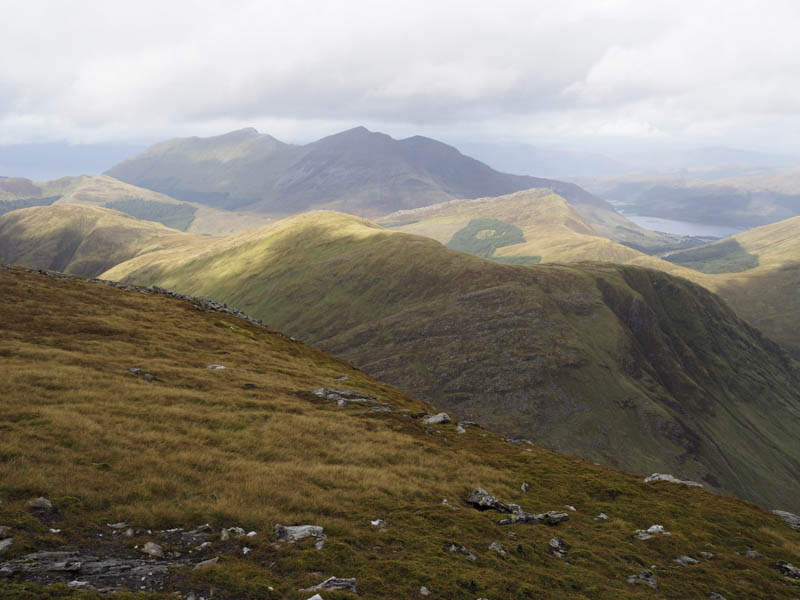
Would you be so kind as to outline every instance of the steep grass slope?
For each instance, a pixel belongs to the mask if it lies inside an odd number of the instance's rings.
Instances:
[[[500,437],[470,426],[460,435],[453,424],[427,426],[414,414],[434,409],[358,371],[344,361],[224,313],[199,311],[188,301],[0,268],[0,349],[5,377],[0,378],[0,522],[13,544],[0,551],[0,598],[103,598],[89,587],[98,576],[96,564],[59,563],[47,580],[72,581],[71,587],[34,585],[8,573],[8,562],[40,550],[92,553],[104,566],[146,558],[140,549],[153,540],[164,547],[165,557],[149,560],[154,570],[131,585],[149,592],[114,597],[164,599],[191,595],[226,599],[307,598],[314,592],[299,592],[332,576],[355,578],[360,598],[418,598],[424,585],[434,598],[689,598],[718,593],[728,598],[793,598],[798,588],[775,568],[777,561],[800,564],[800,535],[774,516],[744,502],[671,483],[643,484],[639,478],[532,446],[504,443]],[[559,526],[521,524],[498,526],[499,513],[474,510],[463,501],[476,485],[534,512],[574,506]],[[368,405],[337,406],[308,392],[322,386],[347,388],[374,395],[395,410],[373,412]],[[313,542],[275,543],[274,525],[322,525],[327,536],[319,550]],[[633,532],[658,523],[672,534],[635,540]],[[652,569],[658,588],[625,582],[643,569]],[[553,557],[546,548],[555,535],[571,546],[565,558]],[[220,528],[236,525],[254,535],[221,541]],[[52,510],[25,507],[27,499],[44,495],[54,503]],[[683,568],[672,560],[686,554],[701,562]],[[323,598],[356,598],[351,592],[321,591]],[[124,521],[130,526],[130,537],[107,526]],[[128,371],[135,366],[156,378],[149,381]],[[488,548],[493,541],[502,544],[507,556]],[[186,532],[207,521],[212,531]],[[195,569],[198,563],[216,557],[219,562]],[[472,556],[449,548],[460,543]],[[594,519],[602,510],[610,519]]]
[[[116,265],[142,253],[197,242],[200,238],[185,234],[157,223],[142,221],[116,211],[90,206],[65,204],[45,207],[34,207],[11,212],[0,217],[0,261],[12,264],[23,264],[31,267],[64,271],[86,276],[95,276]]]
[[[446,409],[512,435],[531,438],[544,445],[641,472],[666,470],[765,504],[798,507],[800,455],[796,434],[800,425],[800,381],[796,367],[779,348],[734,315],[720,299],[690,282],[654,271],[631,267],[595,265],[513,267],[448,250],[433,240],[385,230],[347,214],[307,213],[240,236],[208,241],[205,248],[154,252],[128,261],[103,274],[110,279],[164,287],[228,302],[302,339],[349,358],[369,372]]]

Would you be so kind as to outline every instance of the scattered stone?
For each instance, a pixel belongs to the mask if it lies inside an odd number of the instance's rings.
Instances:
[[[460,425],[457,425],[455,429],[457,434],[464,434],[466,433],[466,429],[459,424]]]
[[[387,522],[381,519],[377,519],[375,520],[371,520],[371,525],[378,528],[385,529],[387,526]]]
[[[61,529],[51,528],[48,531],[53,534],[57,534],[61,532]]]
[[[541,514],[535,515],[535,518],[539,521],[548,525],[557,525],[562,522],[569,521],[569,515],[563,512],[559,511],[549,511]]]
[[[714,554],[711,553],[706,551],[701,551],[697,554],[706,560],[710,560],[714,558]]]
[[[602,512],[595,516],[593,520],[598,521],[607,521],[611,518],[606,514]]]
[[[308,592],[326,590],[345,590],[357,594],[356,583],[356,578],[344,578],[330,577],[330,578],[317,585],[310,588],[302,589],[299,591]]]
[[[248,547],[244,546],[242,549],[242,552],[245,557],[248,553],[252,551],[252,549]]]
[[[747,558],[754,559],[763,559],[767,557],[763,554],[753,549],[749,549],[745,552],[744,556]]]
[[[527,494],[529,489],[529,485],[527,482],[523,482],[523,483],[521,486],[521,490],[522,492]]]
[[[800,580],[800,568],[795,567],[791,564],[784,561],[779,561],[775,564],[775,568],[784,576],[793,579]]]
[[[685,555],[673,559],[673,562],[677,563],[683,566],[688,566],[698,564],[698,561],[695,559]]]
[[[107,524],[107,526],[115,530],[119,530],[128,528],[129,524],[125,522],[119,522],[111,524]]]
[[[559,538],[552,538],[548,543],[547,551],[552,555],[559,558],[566,558],[568,551],[572,547],[563,540]]]
[[[451,553],[460,553],[465,555],[469,559],[473,561],[477,560],[477,557],[464,546],[460,544],[453,542],[446,542],[444,545],[444,550]]]
[[[720,594],[715,592],[711,592],[709,595],[709,600],[726,600],[726,598]]]
[[[500,543],[495,541],[490,544],[489,548],[494,551],[501,556],[504,557],[508,556],[508,553],[503,547]]]
[[[53,505],[51,501],[44,497],[39,497],[34,499],[29,500],[26,504],[27,507],[44,511],[53,511]]]
[[[246,534],[246,537],[254,537],[258,534],[254,531],[251,531]]]
[[[627,583],[634,585],[641,584],[647,585],[656,589],[657,585],[657,581],[652,571],[650,570],[643,570],[638,573],[627,578]]]
[[[570,505],[564,505],[564,509],[565,508],[571,511],[575,512],[576,510],[576,508],[574,506]]]
[[[132,368],[127,370],[128,373],[135,375],[144,380],[150,382],[158,380],[154,375],[150,374],[139,368]]]
[[[773,510],[772,513],[778,516],[785,522],[793,529],[800,532],[800,516],[792,513],[780,510]]]
[[[682,484],[693,487],[704,487],[701,483],[685,480],[681,480],[676,478],[670,474],[653,473],[653,474],[649,476],[644,478],[644,483],[648,483],[660,481],[664,481],[674,483]]]
[[[634,537],[641,540],[647,540],[652,538],[658,534],[668,536],[672,535],[670,532],[666,531],[662,525],[651,525],[648,529],[644,530],[636,530],[634,533]]]
[[[500,501],[495,497],[490,495],[487,491],[481,488],[476,488],[466,500],[467,504],[481,511],[488,510],[496,510],[502,513],[512,513],[512,510],[510,506]]]
[[[232,527],[228,528],[222,528],[220,535],[220,541],[226,541],[232,536],[236,538],[245,536],[245,532],[243,528],[239,527]]]
[[[343,382],[344,381],[348,381],[350,377],[346,376],[342,376],[337,378],[336,377],[335,381]]]
[[[279,541],[294,543],[310,537],[320,539],[324,539],[327,537],[324,532],[324,528],[320,526],[309,525],[293,526],[284,526],[276,523],[274,531]]]
[[[318,550],[322,550],[325,544],[325,540],[321,540],[315,543],[315,549]]]
[[[438,433],[434,428],[430,427],[425,427],[425,433],[429,435],[434,435]]]
[[[394,408],[392,406],[388,405],[384,405],[382,406],[372,407],[370,410],[374,412],[393,412]]]
[[[310,600],[323,600],[322,596],[318,595],[320,594],[315,594],[311,597],[307,599]]]
[[[345,389],[319,388],[311,392],[315,395],[336,403],[339,406],[344,406],[349,403],[372,404],[376,404],[376,397],[372,395]]]
[[[13,538],[7,538],[3,539],[0,539],[0,552],[3,552],[13,544]]]
[[[163,548],[159,545],[153,542],[146,542],[140,550],[141,552],[150,556],[154,558],[164,558],[164,553]]]
[[[423,418],[423,423],[430,425],[434,425],[447,424],[451,422],[450,416],[446,413],[442,412],[435,415],[430,416]]]
[[[9,536],[12,530],[12,528],[8,526],[0,526],[0,538],[3,538]]]
[[[421,586],[419,591],[420,595],[424,596],[428,596],[431,594],[430,590],[426,587],[425,586]]]
[[[196,570],[219,563],[219,557],[214,557],[214,558],[199,562],[194,566],[193,570]]]

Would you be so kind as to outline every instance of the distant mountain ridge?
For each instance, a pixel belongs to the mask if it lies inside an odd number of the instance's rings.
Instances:
[[[245,209],[276,215],[288,215],[314,209],[332,209],[373,218],[399,210],[421,207],[451,199],[497,196],[531,188],[550,188],[573,204],[612,208],[575,184],[542,178],[501,173],[441,142],[420,136],[397,140],[387,135],[357,127],[302,146],[288,144],[249,128],[210,138],[178,138],[160,143],[110,169],[107,175],[181,199],[229,209]]]

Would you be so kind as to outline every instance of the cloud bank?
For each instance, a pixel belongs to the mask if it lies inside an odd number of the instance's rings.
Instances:
[[[360,123],[398,135],[418,133],[448,137],[525,141],[606,138],[703,142],[785,151],[800,146],[800,36],[800,3],[702,0],[653,3],[627,0],[450,2],[386,1],[307,2],[217,1],[58,2],[5,0],[0,35],[0,143],[61,140],[87,142],[156,139],[174,135],[208,135],[250,124],[290,141],[303,141]]]

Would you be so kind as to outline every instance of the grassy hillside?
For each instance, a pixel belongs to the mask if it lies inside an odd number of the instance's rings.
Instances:
[[[67,177],[36,184],[21,178],[0,180],[0,216],[11,211],[35,206],[64,205],[85,205],[113,209],[143,220],[157,222],[171,228],[192,233],[208,235],[226,235],[262,225],[270,220],[262,215],[232,212],[176,200],[168,196],[128,184],[107,176],[85,176]]]
[[[116,265],[142,253],[195,242],[200,239],[163,226],[157,223],[142,221],[116,211],[96,207],[66,204],[47,207],[35,207],[8,213],[0,217],[0,261],[12,264],[22,264],[38,268],[59,270],[86,276],[95,276]]]
[[[800,308],[800,216],[750,230],[698,250],[673,255],[669,259],[707,272],[714,271],[720,274],[703,282],[717,292],[741,315],[795,354],[800,356],[800,331],[797,326]]]
[[[455,201],[393,214],[381,219],[379,223],[394,230],[430,237],[448,246],[459,231],[465,229],[473,219],[494,219],[521,228],[523,239],[497,249],[493,257],[510,257],[540,256],[543,262],[576,262],[589,260],[641,265],[686,276],[692,272],[643,253],[614,240],[653,249],[663,249],[680,246],[684,242],[681,238],[647,232],[628,222],[614,212],[594,209],[585,217],[586,208],[579,210],[548,189],[532,189],[500,197]]]
[[[384,230],[364,220],[336,213],[307,213],[240,236],[207,241],[206,247],[153,252],[117,266],[102,276],[112,279],[164,287],[226,301],[296,336],[347,357],[373,374],[442,407],[506,433],[636,471],[668,471],[769,505],[797,504],[800,455],[795,436],[800,424],[800,382],[796,368],[777,347],[739,319],[716,297],[690,282],[638,268],[597,265],[513,267],[448,250],[433,240]]]
[[[155,570],[133,585],[145,592],[115,597],[174,598],[174,593],[226,599],[307,598],[314,592],[298,592],[333,576],[355,578],[360,598],[418,598],[424,585],[434,598],[687,598],[717,593],[729,598],[793,598],[798,587],[774,568],[778,560],[800,564],[800,535],[776,517],[745,502],[670,483],[644,484],[640,478],[531,446],[506,443],[498,436],[470,426],[460,435],[453,424],[427,426],[414,414],[435,409],[373,379],[338,359],[231,315],[200,311],[184,300],[0,269],[0,348],[5,372],[0,381],[0,425],[4,439],[0,459],[0,525],[10,527],[11,546],[0,551],[0,598],[101,598],[85,587],[44,587],[7,574],[11,561],[40,550],[88,553],[110,563],[142,559],[146,542],[158,542],[167,556],[148,560]],[[570,519],[560,525],[496,524],[501,514],[470,509],[464,499],[477,486],[531,511],[565,509]],[[363,405],[338,406],[308,392],[322,386],[347,388],[371,394],[395,410],[375,412]],[[327,537],[319,550],[313,542],[275,543],[274,525],[322,525]],[[97,582],[86,564],[51,571],[48,580]],[[633,531],[661,523],[673,535],[635,540]],[[651,568],[658,588],[626,583],[627,577]],[[571,546],[565,559],[548,554],[547,545],[555,535]],[[220,540],[220,528],[236,525],[254,536]],[[41,495],[53,501],[52,510],[28,508],[25,502]],[[130,538],[106,525],[124,521],[131,526]],[[683,568],[672,560],[683,554],[701,562]],[[350,592],[321,592],[325,598],[355,598]],[[134,366],[155,377],[152,381],[128,372]],[[474,558],[449,550],[453,543],[463,546]],[[508,554],[503,557],[488,546],[498,541]],[[208,522],[212,533],[187,531]],[[218,563],[195,569],[199,562],[217,557]]]

